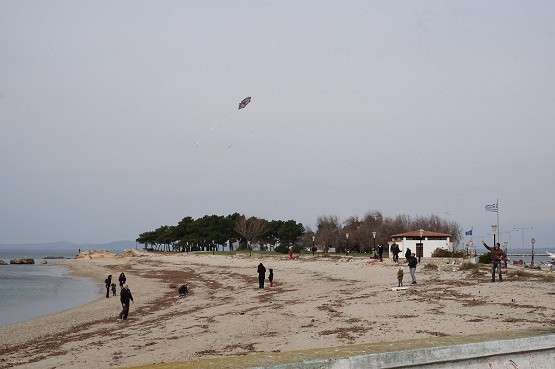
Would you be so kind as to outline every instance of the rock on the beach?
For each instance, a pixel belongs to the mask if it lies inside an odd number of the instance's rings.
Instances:
[[[33,264],[35,263],[33,258],[21,258],[19,259],[14,259],[10,260],[10,264]]]
[[[145,256],[149,254],[141,251],[130,249],[124,249],[121,254],[117,254],[113,252],[105,250],[92,250],[82,251],[74,257],[77,259],[86,259],[107,258],[111,258],[109,259],[115,258],[134,257]]]
[[[105,250],[89,250],[85,251],[82,251],[74,257],[77,259],[84,259],[103,258],[113,258],[117,255],[115,253]]]
[[[5,260],[0,260],[0,265],[6,265],[9,264],[4,261]]]
[[[118,254],[119,257],[135,257],[146,256],[149,254],[144,252],[132,249],[124,249],[121,254]]]

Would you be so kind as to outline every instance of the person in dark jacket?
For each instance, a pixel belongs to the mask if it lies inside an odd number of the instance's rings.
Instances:
[[[260,289],[264,288],[264,284],[265,278],[266,269],[262,263],[261,262],[258,266],[257,273],[258,273],[259,287]]]
[[[411,255],[411,251],[410,248],[407,248],[406,252],[405,253],[405,257],[407,262],[408,262]]]
[[[383,254],[384,248],[383,244],[379,244],[378,249],[378,259],[381,261],[379,262],[383,262]]]
[[[396,264],[398,264],[398,258],[400,251],[398,244],[394,243],[391,246],[391,252],[393,256],[393,262]]]
[[[412,281],[412,284],[417,284],[416,279],[416,267],[418,263],[418,259],[416,258],[415,253],[413,253],[409,256],[408,260],[408,264],[411,277]]]
[[[124,273],[122,272],[119,277],[118,279],[119,281],[120,288],[123,288],[123,284],[124,285],[126,281],[126,277]]]
[[[109,298],[110,296],[110,291],[112,280],[112,275],[109,275],[105,280],[106,294],[106,298]]]
[[[269,286],[272,287],[273,285],[273,277],[274,279],[273,269],[270,268],[269,271],[269,276],[268,278],[269,282]]]
[[[128,315],[129,311],[129,305],[131,301],[134,301],[130,290],[127,284],[125,284],[122,289],[120,293],[120,301],[122,305],[122,310],[119,315],[119,318],[123,320],[127,320]]]
[[[187,296],[189,292],[188,291],[187,284],[184,284],[179,287],[178,292],[180,298],[183,298]]]
[[[502,251],[500,247],[500,243],[496,243],[494,247],[490,247],[483,241],[482,241],[485,248],[489,250],[491,254],[492,276],[491,282],[495,282],[496,269],[498,269],[500,283],[502,280],[501,265],[501,261],[506,260],[506,254]]]

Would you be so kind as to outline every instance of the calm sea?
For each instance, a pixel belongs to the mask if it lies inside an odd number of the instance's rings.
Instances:
[[[87,278],[71,276],[68,269],[57,264],[60,260],[48,259],[46,265],[39,264],[42,258],[50,256],[62,256],[66,258],[73,258],[78,250],[27,249],[23,248],[15,249],[0,249],[0,258],[8,263],[12,259],[26,257],[35,258],[35,265],[18,265],[14,264],[0,265],[0,326],[4,326],[57,312],[90,302],[102,296],[103,287],[103,281],[98,281]]]
[[[515,261],[522,260],[527,263],[531,263],[531,256],[532,252],[531,248],[513,248],[507,250],[503,246],[502,249],[508,253],[510,261]],[[552,258],[546,252],[555,252],[555,249],[543,248],[536,248],[534,251],[534,261],[536,265],[546,264],[551,262]],[[487,252],[487,250],[481,246],[476,250],[481,253]]]

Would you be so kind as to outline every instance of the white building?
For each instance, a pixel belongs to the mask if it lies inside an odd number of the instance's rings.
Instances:
[[[388,242],[389,246],[389,250],[391,250],[391,245],[395,242],[399,247],[401,251],[398,257],[403,258],[408,247],[412,252],[416,253],[416,257],[431,257],[433,251],[437,248],[448,250],[452,249],[452,243],[450,240],[450,234],[441,233],[423,230],[421,236],[421,230],[413,231],[392,235],[392,241]],[[392,258],[391,251],[388,256]]]

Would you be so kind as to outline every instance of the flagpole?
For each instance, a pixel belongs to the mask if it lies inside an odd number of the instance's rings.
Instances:
[[[470,255],[470,257],[474,256],[471,254],[476,254],[475,252],[473,240],[473,227],[471,227],[471,237],[470,244],[472,249]]]
[[[496,202],[497,214],[497,238],[498,242],[500,242],[499,233],[500,229],[499,224],[499,202],[497,198]],[[493,246],[495,246],[494,244]]]

